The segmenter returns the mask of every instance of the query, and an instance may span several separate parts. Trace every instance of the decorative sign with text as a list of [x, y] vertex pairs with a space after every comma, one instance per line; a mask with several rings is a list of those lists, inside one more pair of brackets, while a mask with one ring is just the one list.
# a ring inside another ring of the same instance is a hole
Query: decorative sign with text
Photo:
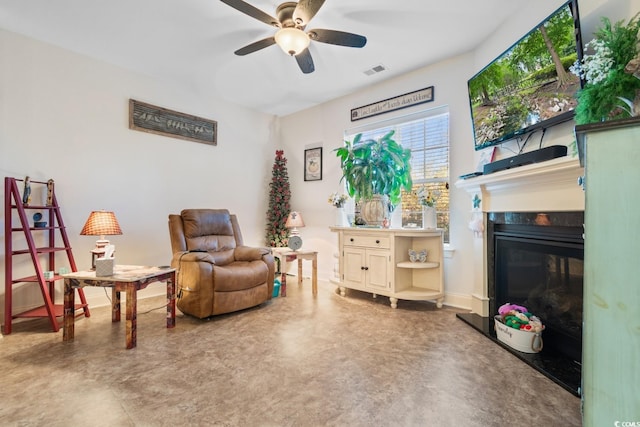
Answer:
[[217, 122], [215, 121], [155, 106], [131, 99], [129, 100], [129, 128], [135, 130], [213, 145], [217, 145]]
[[434, 99], [434, 87], [432, 86], [426, 88], [398, 96], [357, 108], [351, 110], [351, 121], [354, 121], [393, 111], [433, 101]]

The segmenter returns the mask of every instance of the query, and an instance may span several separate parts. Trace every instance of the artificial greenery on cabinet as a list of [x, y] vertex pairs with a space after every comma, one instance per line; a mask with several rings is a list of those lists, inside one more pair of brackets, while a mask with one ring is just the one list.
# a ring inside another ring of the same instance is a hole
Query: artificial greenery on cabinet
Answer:
[[625, 25], [623, 21], [612, 23], [606, 16], [601, 19], [602, 25], [595, 33], [595, 38], [585, 46], [593, 52], [585, 55], [583, 61], [574, 65], [572, 71], [585, 79], [586, 83], [584, 87], [578, 94], [578, 104], [575, 110], [575, 120], [577, 124], [584, 124], [618, 119], [640, 115], [638, 103], [640, 99], [640, 13], [631, 19]]
[[277, 150], [274, 163], [272, 169], [272, 179], [269, 185], [269, 205], [267, 213], [266, 240], [266, 244], [271, 247], [283, 247], [287, 246], [289, 234], [289, 229], [285, 226], [288, 215], [290, 211], [290, 200], [291, 194], [287, 168], [286, 166], [287, 160], [284, 156], [284, 150]]

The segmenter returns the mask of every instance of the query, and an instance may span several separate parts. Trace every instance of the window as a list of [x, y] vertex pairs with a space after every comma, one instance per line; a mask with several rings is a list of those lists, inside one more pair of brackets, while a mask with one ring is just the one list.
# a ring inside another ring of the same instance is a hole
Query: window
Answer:
[[436, 206], [438, 221], [438, 227], [445, 230], [445, 242], [449, 243], [449, 115], [448, 108], [443, 107], [413, 114], [388, 121], [375, 123], [362, 128], [358, 128], [347, 131], [345, 137], [352, 141], [356, 134], [363, 133], [363, 139], [377, 139], [384, 135], [391, 130], [395, 130], [394, 139], [404, 147], [411, 149], [411, 165], [413, 185], [412, 191], [403, 193], [401, 206], [402, 212], [402, 225], [407, 227], [411, 224], [422, 225], [422, 208], [418, 200], [418, 194], [430, 192], [437, 197]]

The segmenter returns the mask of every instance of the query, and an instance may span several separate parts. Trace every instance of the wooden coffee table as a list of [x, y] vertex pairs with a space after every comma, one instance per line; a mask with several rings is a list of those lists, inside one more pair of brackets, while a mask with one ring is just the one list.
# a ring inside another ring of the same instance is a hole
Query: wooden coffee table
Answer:
[[74, 341], [75, 303], [75, 294], [74, 289], [86, 286], [112, 287], [112, 322], [120, 322], [120, 292], [126, 292], [126, 349], [136, 348], [137, 340], [137, 291], [145, 288], [152, 283], [166, 280], [167, 294], [167, 309], [166, 324], [167, 328], [175, 328], [175, 287], [175, 268], [122, 265], [115, 265], [113, 276], [96, 277], [96, 271], [80, 271], [62, 275], [64, 279], [64, 322], [63, 341]]

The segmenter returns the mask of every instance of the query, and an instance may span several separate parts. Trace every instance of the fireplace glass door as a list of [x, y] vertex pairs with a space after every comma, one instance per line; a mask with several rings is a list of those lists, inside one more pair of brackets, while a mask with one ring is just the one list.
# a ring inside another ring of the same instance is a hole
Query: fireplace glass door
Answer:
[[504, 231], [495, 233], [495, 295], [497, 308], [505, 303], [521, 304], [541, 319], [546, 328], [543, 333], [544, 347], [561, 353], [581, 364], [582, 334], [583, 275], [584, 247], [582, 243], [553, 240], [548, 240], [541, 236], [534, 238], [525, 235]]

